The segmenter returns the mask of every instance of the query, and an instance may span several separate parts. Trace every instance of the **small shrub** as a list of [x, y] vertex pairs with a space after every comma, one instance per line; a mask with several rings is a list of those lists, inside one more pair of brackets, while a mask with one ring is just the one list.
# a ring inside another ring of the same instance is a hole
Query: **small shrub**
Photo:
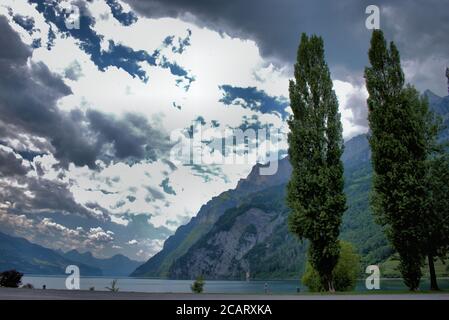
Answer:
[[194, 282], [191, 286], [191, 289], [193, 293], [202, 293], [204, 288], [204, 280], [202, 276], [199, 276]]
[[21, 286], [21, 288], [26, 289], [34, 289], [34, 286], [32, 284], [28, 283], [26, 284]]
[[[357, 276], [360, 270], [360, 256], [357, 254], [353, 245], [344, 241], [340, 241], [340, 257], [336, 266], [333, 271], [334, 285], [336, 291], [350, 291], [354, 289], [356, 284]], [[302, 278], [302, 283], [308, 287], [309, 291], [318, 292], [326, 291], [321, 282], [317, 271], [307, 262], [306, 266], [306, 270]]]
[[118, 280], [116, 279], [114, 279], [111, 283], [111, 287], [104, 287], [107, 289], [112, 292], [117, 292], [119, 291], [119, 287], [118, 289], [117, 284]]
[[0, 273], [0, 287], [6, 287], [17, 288], [21, 285], [21, 281], [23, 274], [15, 270], [9, 270]]

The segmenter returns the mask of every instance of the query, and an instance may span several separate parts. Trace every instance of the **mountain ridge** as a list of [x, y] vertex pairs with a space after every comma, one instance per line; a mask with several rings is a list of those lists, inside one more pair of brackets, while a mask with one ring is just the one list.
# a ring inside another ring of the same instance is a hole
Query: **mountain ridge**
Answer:
[[91, 252], [80, 253], [75, 249], [65, 253], [60, 250], [53, 250], [31, 242], [25, 238], [13, 236], [0, 232], [0, 272], [11, 269], [15, 269], [25, 274], [48, 275], [65, 275], [65, 270], [68, 265], [77, 265], [80, 269], [81, 276], [128, 276], [141, 262], [132, 260], [123, 255], [119, 254], [103, 259], [94, 257]]
[[102, 271], [100, 269], [73, 261], [64, 257], [55, 251], [33, 243], [24, 238], [11, 236], [0, 232], [0, 271], [11, 269], [15, 269], [26, 274], [53, 275], [58, 275], [65, 274], [65, 268], [69, 265], [78, 265], [80, 269], [81, 274], [96, 276], [103, 276]]
[[74, 249], [63, 254], [63, 256], [74, 261], [88, 265], [97, 268], [101, 270], [104, 276], [127, 276], [141, 264], [140, 262], [132, 260], [125, 256], [121, 254], [117, 254], [108, 258], [98, 258], [93, 256], [91, 252], [88, 251], [81, 254], [78, 250]]

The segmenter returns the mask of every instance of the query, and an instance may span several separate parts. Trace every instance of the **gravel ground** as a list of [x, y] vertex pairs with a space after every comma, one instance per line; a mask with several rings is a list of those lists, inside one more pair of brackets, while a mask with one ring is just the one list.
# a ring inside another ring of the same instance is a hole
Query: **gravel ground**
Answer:
[[128, 292], [118, 292], [114, 293], [105, 291], [59, 290], [26, 289], [0, 288], [0, 300], [449, 300], [449, 292], [435, 293], [409, 294], [405, 293], [391, 294], [346, 294], [324, 295], [305, 294], [291, 295], [269, 295], [243, 294], [239, 295], [231, 294], [200, 294], [178, 293], [150, 293]]

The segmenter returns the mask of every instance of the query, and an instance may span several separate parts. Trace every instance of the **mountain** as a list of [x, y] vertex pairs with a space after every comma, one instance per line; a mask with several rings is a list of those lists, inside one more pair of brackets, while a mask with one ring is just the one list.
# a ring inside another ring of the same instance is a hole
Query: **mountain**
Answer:
[[431, 90], [426, 90], [424, 93], [428, 100], [432, 110], [441, 117], [442, 123], [445, 129], [441, 135], [440, 133], [440, 141], [444, 141], [449, 140], [449, 130], [447, 130], [449, 127], [449, 96], [441, 97], [435, 94]]
[[[175, 260], [169, 270], [169, 277], [178, 279], [193, 278], [202, 273], [207, 279], [241, 279], [245, 277], [248, 270], [254, 278], [276, 277], [270, 270], [280, 275], [295, 274], [298, 268], [302, 266], [304, 260], [305, 246], [299, 246], [296, 240], [287, 230], [286, 220], [288, 212], [285, 202], [285, 183], [277, 186], [270, 187], [247, 197], [245, 203], [237, 207], [229, 209], [219, 218], [210, 231], [192, 246], [186, 254]], [[282, 259], [288, 254], [289, 260]]]
[[[227, 191], [212, 199], [201, 208], [197, 216], [192, 218], [189, 223], [181, 227], [166, 241], [162, 250], [133, 272], [131, 276], [182, 278], [193, 278], [201, 272], [208, 278], [242, 278], [248, 270], [253, 278], [294, 278], [304, 268], [306, 245], [298, 243], [297, 239], [288, 231], [286, 220], [289, 211], [285, 204], [285, 188], [291, 173], [291, 167], [287, 157], [279, 161], [277, 174], [270, 176], [259, 176], [259, 164], [254, 167], [246, 179], [241, 179], [235, 189]], [[371, 180], [371, 171], [368, 141], [366, 135], [360, 135], [346, 142], [343, 158], [345, 166], [346, 189], [349, 207], [342, 224], [342, 238], [359, 241], [362, 252], [370, 252], [369, 241], [375, 238], [381, 257], [375, 255], [369, 259], [381, 259], [390, 252], [383, 234], [374, 222], [368, 207], [368, 196]], [[352, 234], [353, 228], [358, 229], [366, 228], [369, 232], [364, 232], [360, 238], [358, 233]]]
[[97, 258], [93, 256], [90, 252], [81, 253], [76, 250], [72, 250], [62, 254], [64, 257], [73, 261], [100, 269], [102, 272], [103, 276], [127, 276], [137, 268], [141, 263], [137, 261], [132, 260], [125, 256], [120, 254], [115, 255], [109, 258], [103, 259]]
[[[235, 189], [227, 191], [212, 199], [200, 209], [198, 215], [185, 225], [178, 228], [174, 235], [167, 239], [162, 250], [133, 272], [131, 276], [165, 277], [179, 279], [191, 279], [201, 274], [209, 279], [243, 279], [249, 271], [252, 279], [275, 279], [298, 278], [303, 271], [306, 259], [306, 243], [299, 242], [288, 230], [286, 220], [288, 212], [285, 202], [285, 188], [290, 176], [291, 168], [287, 157], [279, 162], [279, 170], [274, 176], [259, 176], [258, 171], [259, 165], [255, 166], [246, 179], [240, 180]], [[362, 265], [377, 263], [387, 260], [393, 253], [379, 225], [375, 223], [369, 204], [369, 197], [372, 179], [372, 170], [370, 160], [370, 149], [366, 135], [359, 135], [346, 142], [342, 159], [345, 169], [345, 192], [347, 196], [348, 209], [344, 214], [341, 229], [341, 239], [349, 241], [355, 245], [362, 257]], [[441, 98], [428, 91], [426, 93], [432, 110], [446, 122], [449, 114], [449, 97]], [[440, 134], [440, 140], [448, 136], [447, 128]]]
[[449, 116], [449, 96], [443, 97], [441, 97], [437, 95], [430, 90], [426, 90], [423, 95], [427, 98], [432, 111], [446, 118]]
[[34, 244], [23, 238], [13, 237], [0, 232], [0, 271], [15, 269], [26, 274], [53, 275], [58, 275], [65, 274], [65, 270], [68, 265], [78, 265], [80, 269], [81, 274], [93, 276], [102, 276], [102, 271], [98, 268], [78, 263], [72, 260], [62, 256], [58, 253], [50, 249]]
[[241, 179], [238, 183], [236, 188], [222, 193], [218, 196], [214, 197], [204, 205], [200, 209], [197, 215], [191, 219], [189, 223], [178, 228], [174, 235], [170, 236], [165, 242], [162, 250], [134, 271], [130, 276], [139, 277], [165, 277], [169, 276], [169, 269], [172, 263], [178, 258], [187, 252], [190, 247], [211, 229], [220, 216], [227, 210], [235, 207], [244, 203], [245, 197], [250, 194], [267, 188], [286, 181], [290, 175], [291, 169], [288, 161], [280, 161], [276, 176], [264, 176], [258, 175], [261, 164], [255, 165], [246, 179]]
[[90, 252], [80, 253], [75, 249], [66, 253], [59, 250], [52, 250], [30, 242], [26, 239], [12, 236], [0, 233], [0, 272], [9, 269], [15, 269], [26, 274], [53, 275], [58, 275], [65, 274], [65, 270], [68, 265], [77, 265], [80, 269], [81, 275], [88, 276], [127, 276], [140, 265], [140, 262], [134, 261], [122, 255], [118, 254], [110, 258], [104, 259], [95, 258]]

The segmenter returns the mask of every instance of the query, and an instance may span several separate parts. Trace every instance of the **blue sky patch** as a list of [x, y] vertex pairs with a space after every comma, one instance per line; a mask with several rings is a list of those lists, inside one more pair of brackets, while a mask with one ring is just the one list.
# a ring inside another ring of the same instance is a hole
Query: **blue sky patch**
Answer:
[[51, 50], [54, 45], [54, 41], [56, 38], [56, 36], [50, 25], [50, 27], [48, 33], [48, 39], [47, 46], [47, 50]]
[[223, 85], [219, 87], [223, 92], [223, 97], [219, 100], [226, 105], [239, 105], [246, 108], [263, 113], [277, 113], [284, 119], [290, 115], [286, 112], [285, 108], [289, 105], [288, 100], [282, 97], [275, 97], [267, 95], [264, 90], [259, 90], [255, 87], [236, 87], [229, 85]]
[[188, 35], [184, 38], [178, 38], [178, 45], [177, 47], [175, 46], [172, 47], [172, 51], [176, 53], [182, 54], [187, 47], [190, 46], [190, 38], [192, 34], [192, 30], [188, 29], [187, 30]]
[[[195, 80], [195, 77], [188, 74], [189, 73], [175, 62], [171, 62], [169, 61], [163, 56], [161, 59], [160, 66], [163, 68], [169, 69], [171, 74], [175, 75], [176, 76], [181, 77], [187, 80], [187, 84], [183, 87], [187, 92], [192, 82]], [[183, 81], [177, 78], [176, 83], [177, 86], [182, 85]]]
[[166, 48], [171, 47], [172, 52], [182, 54], [190, 44], [190, 40], [192, 33], [191, 29], [187, 29], [187, 36], [184, 38], [178, 37], [177, 42], [176, 44], [175, 41], [175, 37], [174, 35], [168, 36], [164, 39], [163, 44]]
[[174, 36], [172, 34], [171, 36], [167, 36], [163, 41], [163, 45], [166, 47], [171, 46], [173, 43]]
[[[36, 8], [45, 18], [48, 23], [51, 22], [56, 25], [59, 31], [80, 41], [79, 47], [90, 55], [91, 59], [102, 72], [111, 65], [124, 70], [134, 77], [138, 77], [145, 82], [148, 78], [144, 70], [139, 66], [138, 62], [146, 61], [151, 65], [155, 65], [155, 57], [142, 50], [136, 51], [128, 47], [109, 41], [109, 51], [105, 52], [101, 50], [101, 44], [102, 36], [93, 31], [91, 27], [96, 23], [91, 17], [83, 13], [84, 8], [80, 8], [80, 29], [68, 28], [66, 24], [66, 20], [65, 16], [55, 10], [55, 1], [29, 0], [29, 2], [37, 4]], [[52, 49], [50, 44], [49, 49]]]
[[35, 23], [34, 18], [24, 16], [17, 14], [13, 16], [13, 21], [28, 32], [31, 36], [35, 30], [34, 27]]
[[[71, 36], [79, 41], [80, 48], [88, 54], [99, 70], [104, 71], [107, 67], [112, 66], [122, 69], [128, 73], [133, 77], [137, 77], [144, 82], [148, 82], [148, 76], [138, 63], [142, 62], [146, 62], [150, 65], [157, 66], [156, 60], [160, 54], [160, 50], [156, 50], [151, 54], [143, 50], [136, 51], [129, 47], [113, 42], [115, 41], [109, 40], [109, 47], [107, 52], [101, 50], [102, 35], [96, 33], [92, 28], [95, 24], [95, 20], [87, 14], [82, 13], [87, 9], [80, 7], [80, 22], [79, 29], [71, 28], [66, 25], [66, 18], [64, 14], [55, 9], [57, 1], [29, 0], [29, 2], [37, 4], [36, 8], [45, 18], [48, 24], [53, 23], [58, 29], [62, 33], [66, 36]], [[189, 75], [187, 71], [180, 66], [175, 62], [170, 62], [162, 55], [159, 65], [163, 68], [169, 69], [172, 74], [185, 79], [187, 83], [183, 81], [177, 82], [178, 86], [183, 84], [186, 91], [190, 88], [191, 83], [195, 80], [194, 76]], [[187, 38], [178, 38], [178, 44], [175, 45], [174, 36], [169, 36], [164, 40], [163, 45], [167, 47], [170, 45], [175, 52], [182, 53], [190, 43], [191, 30], [187, 30]], [[129, 23], [131, 18], [124, 15], [123, 8], [115, 1], [106, 1], [110, 6], [115, 18], [124, 24]], [[55, 37], [54, 31], [50, 27], [47, 49], [51, 51]]]
[[123, 25], [126, 26], [132, 25], [133, 23], [137, 22], [138, 19], [136, 15], [132, 12], [124, 12], [123, 8], [118, 1], [114, 0], [106, 0], [107, 5], [109, 6], [113, 15], [113, 17]]
[[173, 195], [176, 195], [176, 193], [175, 191], [169, 183], [169, 178], [165, 178], [161, 183], [160, 185], [163, 189], [165, 193]]

